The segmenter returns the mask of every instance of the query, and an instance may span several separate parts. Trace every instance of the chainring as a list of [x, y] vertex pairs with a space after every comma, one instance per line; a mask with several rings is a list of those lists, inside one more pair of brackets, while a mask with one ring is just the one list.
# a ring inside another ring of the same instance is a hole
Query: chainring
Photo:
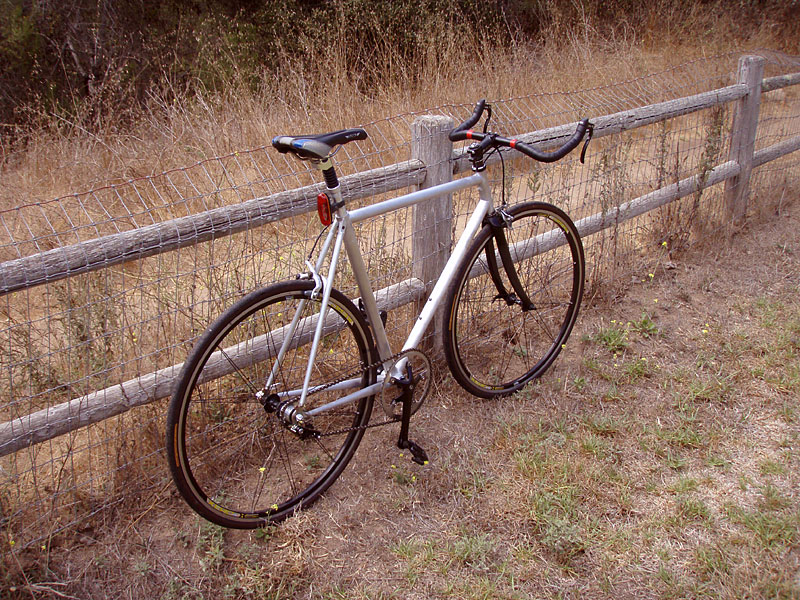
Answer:
[[432, 381], [431, 372], [431, 361], [423, 351], [416, 349], [410, 349], [396, 354], [391, 366], [387, 371], [387, 376], [381, 389], [380, 403], [385, 413], [389, 418], [398, 419], [402, 416], [402, 382], [392, 377], [393, 374], [399, 371], [403, 378], [407, 378], [410, 366], [413, 399], [411, 409], [412, 416], [418, 410], [429, 393]]

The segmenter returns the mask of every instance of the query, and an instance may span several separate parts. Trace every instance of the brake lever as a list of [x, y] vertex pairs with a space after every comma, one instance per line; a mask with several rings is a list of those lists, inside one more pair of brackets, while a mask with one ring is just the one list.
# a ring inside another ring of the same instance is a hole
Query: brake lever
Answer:
[[580, 159], [581, 164], [585, 164], [585, 157], [588, 145], [591, 140], [593, 136], [594, 126], [590, 121], [587, 125], [587, 135], [581, 152]]
[[483, 132], [485, 135], [488, 131], [488, 126], [492, 116], [492, 105], [490, 104], [486, 104], [485, 107], [486, 112], [487, 110], [487, 115], [483, 128]]

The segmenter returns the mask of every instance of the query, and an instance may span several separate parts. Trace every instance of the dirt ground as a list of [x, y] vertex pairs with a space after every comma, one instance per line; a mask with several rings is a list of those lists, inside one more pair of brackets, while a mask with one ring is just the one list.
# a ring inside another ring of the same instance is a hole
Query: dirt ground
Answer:
[[195, 517], [173, 492], [165, 470], [164, 488], [143, 499], [134, 519], [123, 514], [58, 546], [29, 550], [16, 555], [11, 589], [0, 595], [13, 598], [475, 598], [800, 598], [800, 213], [800, 202], [756, 226], [752, 222], [727, 243], [719, 239], [669, 257], [665, 252], [600, 297], [586, 300], [571, 340], [551, 371], [540, 381], [510, 399], [488, 402], [465, 395], [442, 369], [433, 393], [412, 424], [412, 437], [427, 450], [432, 463], [420, 468], [393, 446], [396, 430], [369, 430], [352, 464], [322, 500], [309, 510], [275, 528], [252, 532], [221, 530]]

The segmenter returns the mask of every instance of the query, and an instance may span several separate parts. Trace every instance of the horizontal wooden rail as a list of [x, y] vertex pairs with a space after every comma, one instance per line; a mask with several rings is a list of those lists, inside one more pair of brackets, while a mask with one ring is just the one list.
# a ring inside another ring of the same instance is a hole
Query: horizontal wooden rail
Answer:
[[[228, 235], [315, 210], [317, 194], [325, 188], [321, 183], [279, 193], [128, 231], [103, 237], [5, 262], [0, 265], [0, 295], [136, 259], [140, 259]], [[410, 186], [419, 185], [425, 178], [425, 166], [421, 161], [412, 160], [343, 177], [339, 181], [346, 200], [354, 200]]]
[[[708, 187], [718, 184], [739, 173], [739, 166], [733, 162], [727, 162], [712, 169], [704, 175], [695, 175], [622, 204], [605, 212], [596, 213], [574, 223], [583, 239], [591, 235]], [[553, 230], [539, 235], [535, 238], [520, 241], [509, 247], [514, 263], [549, 251], [565, 244], [567, 240], [560, 230]], [[475, 263], [468, 277], [473, 278], [488, 272], [488, 267], [483, 261]], [[496, 250], [496, 261], [501, 259]]]
[[[724, 88], [647, 106], [598, 117], [592, 117], [591, 121], [594, 126], [594, 137], [597, 138], [616, 134], [710, 108], [718, 105], [735, 101], [747, 95], [747, 86], [743, 84], [736, 84]], [[563, 145], [575, 132], [576, 124], [558, 126], [531, 133], [522, 134], [515, 136], [522, 141], [536, 145], [539, 150], [551, 151]], [[466, 154], [466, 148], [453, 153], [454, 173], [464, 172], [471, 169]], [[500, 161], [500, 157], [496, 154], [487, 159], [487, 164], [492, 164]], [[507, 156], [511, 149], [501, 149]]]
[[800, 136], [796, 136], [757, 151], [754, 153], [753, 164], [754, 167], [761, 166], [769, 162], [796, 151], [800, 149]]
[[[123, 413], [133, 408], [170, 396], [184, 363], [180, 363], [159, 370], [63, 403], [0, 424], [0, 457], [69, 432]], [[416, 301], [421, 301], [426, 293], [424, 283], [418, 279], [412, 278], [377, 291], [376, 296], [379, 309], [389, 311]], [[228, 361], [219, 361], [214, 370], [217, 378], [234, 372]], [[269, 358], [265, 352], [263, 359]]]
[[595, 214], [580, 220], [575, 223], [582, 237], [586, 237], [602, 230], [608, 228], [706, 188], [720, 183], [738, 174], [740, 169], [737, 163], [730, 161], [713, 168], [704, 174], [697, 174], [659, 189], [613, 208], [605, 212]]
[[800, 73], [793, 73], [769, 78], [765, 78], [762, 82], [762, 92], [767, 92], [795, 85], [800, 84]]

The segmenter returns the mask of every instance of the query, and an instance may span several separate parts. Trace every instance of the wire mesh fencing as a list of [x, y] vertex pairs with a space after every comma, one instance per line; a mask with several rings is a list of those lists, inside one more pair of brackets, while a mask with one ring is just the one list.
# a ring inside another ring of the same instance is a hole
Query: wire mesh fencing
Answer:
[[[143, 495], [162, 493], [171, 486], [163, 455], [166, 403], [182, 362], [209, 323], [236, 300], [256, 288], [303, 273], [321, 230], [315, 210], [321, 179], [315, 169], [262, 147], [204, 160], [196, 164], [0, 212], [0, 344], [0, 543], [4, 552], [101, 526], [117, 509], [140, 506]], [[738, 100], [724, 101], [700, 110], [682, 109], [643, 128], [624, 119], [649, 119], [641, 108], [657, 105], [664, 111], [680, 100], [724, 89], [740, 98], [736, 54], [694, 61], [663, 72], [587, 90], [494, 100], [491, 129], [507, 136], [557, 128], [586, 116], [597, 122], [629, 123], [592, 141], [583, 165], [576, 153], [550, 166], [505, 153], [488, 167], [496, 198], [511, 203], [535, 199], [554, 203], [592, 231], [584, 239], [587, 261], [587, 296], [617, 295], [640, 265], [668, 259], [686, 245], [718, 238], [731, 222], [724, 184], [705, 186], [728, 163]], [[364, 124], [370, 138], [341, 148], [335, 158], [349, 207], [362, 206], [418, 188], [434, 165], [420, 163], [417, 147], [427, 140], [410, 135], [416, 118], [427, 115], [446, 115], [455, 125], [470, 116], [472, 104], [442, 106]], [[750, 180], [748, 213], [767, 214], [791, 202], [800, 170], [796, 153], [800, 124], [796, 61], [765, 52], [766, 69], [755, 140], [755, 153], [783, 145], [790, 150], [756, 167]], [[375, 291], [418, 277], [418, 265], [428, 258], [414, 253], [414, 208], [408, 208], [359, 224], [358, 235]], [[673, 186], [678, 198], [623, 221], [619, 208]], [[403, 340], [415, 318], [414, 305], [393, 308], [386, 323], [390, 341]], [[474, 190], [455, 194], [446, 224], [456, 235], [478, 197]], [[460, 144], [441, 159], [455, 178], [465, 169]], [[345, 264], [336, 285], [352, 299], [359, 295]]]

